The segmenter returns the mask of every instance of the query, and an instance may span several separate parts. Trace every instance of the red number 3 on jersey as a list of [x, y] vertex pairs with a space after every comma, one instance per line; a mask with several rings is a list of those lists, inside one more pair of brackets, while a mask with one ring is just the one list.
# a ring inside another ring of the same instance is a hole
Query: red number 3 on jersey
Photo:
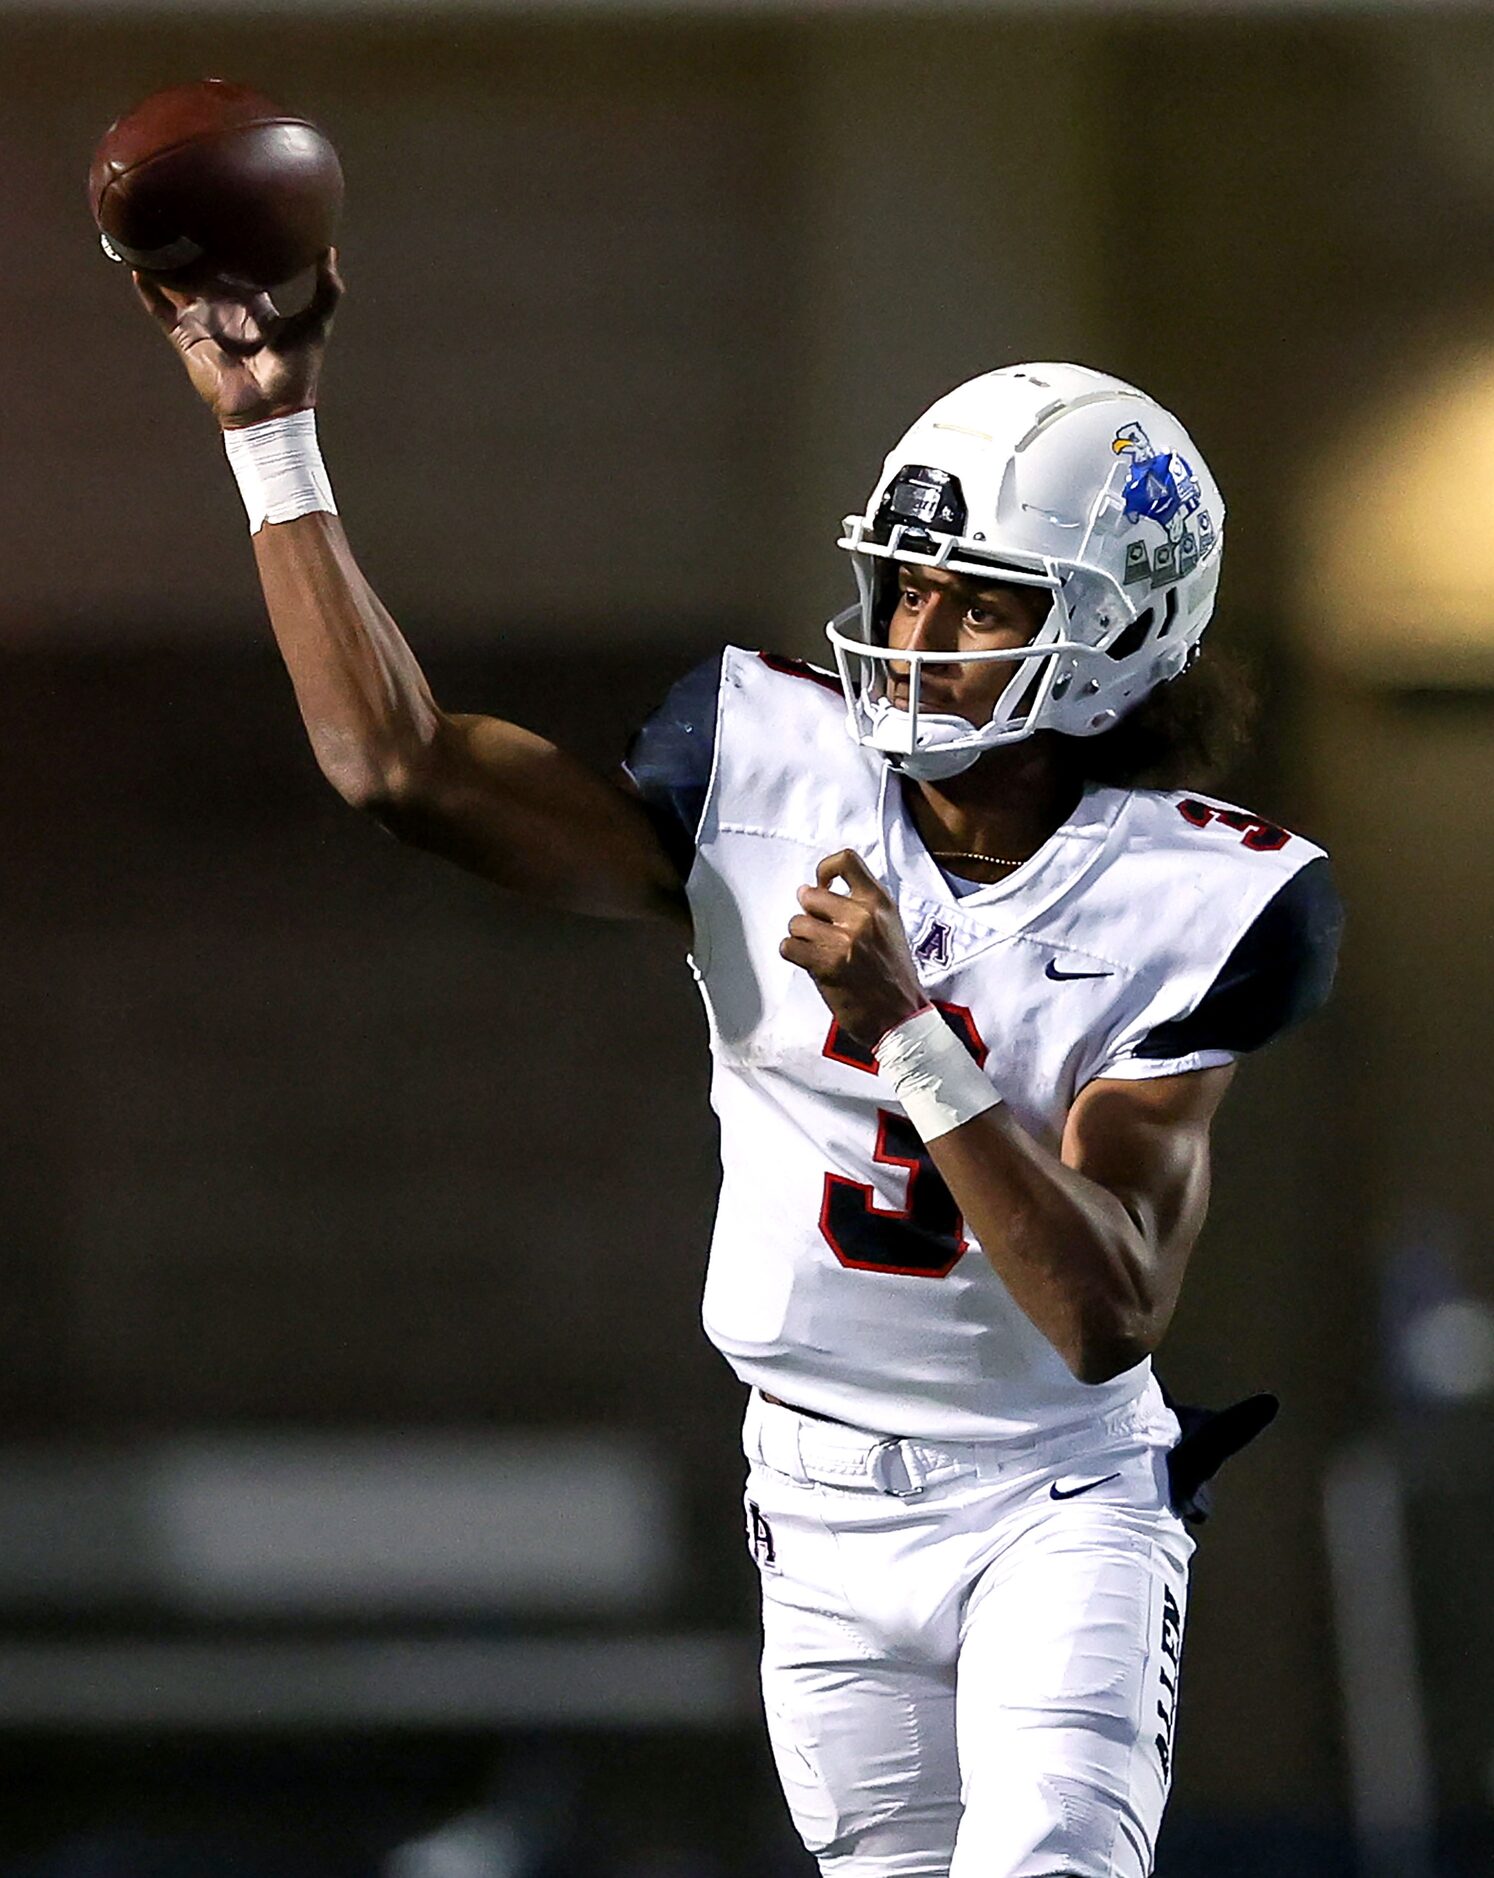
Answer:
[[[825, 1174], [820, 1230], [840, 1263], [850, 1269], [939, 1279], [947, 1275], [968, 1248], [961, 1214], [919, 1135], [901, 1111], [879, 1109], [873, 1160], [878, 1164], [906, 1169], [904, 1204], [899, 1208], [879, 1207], [872, 1185], [833, 1173]], [[822, 1050], [825, 1056], [872, 1074], [878, 1073], [874, 1056], [834, 1022]], [[988, 1052], [967, 1008], [936, 1001], [938, 1007], [978, 1064], [983, 1065]]]

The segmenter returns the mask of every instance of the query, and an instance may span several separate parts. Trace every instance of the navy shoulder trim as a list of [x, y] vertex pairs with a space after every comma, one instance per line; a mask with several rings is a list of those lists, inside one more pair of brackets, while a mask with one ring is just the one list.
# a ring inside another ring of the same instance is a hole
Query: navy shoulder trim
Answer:
[[1323, 1005], [1332, 986], [1343, 914], [1326, 857], [1320, 856], [1295, 873], [1270, 901], [1237, 944], [1199, 1005], [1188, 1016], [1153, 1027], [1133, 1052], [1146, 1059], [1167, 1059], [1212, 1049], [1243, 1053], [1256, 1049], [1282, 1031], [1312, 1014]]
[[632, 738], [622, 766], [634, 782], [667, 851], [683, 878], [690, 873], [713, 766], [718, 702], [724, 654], [717, 653], [680, 679]]

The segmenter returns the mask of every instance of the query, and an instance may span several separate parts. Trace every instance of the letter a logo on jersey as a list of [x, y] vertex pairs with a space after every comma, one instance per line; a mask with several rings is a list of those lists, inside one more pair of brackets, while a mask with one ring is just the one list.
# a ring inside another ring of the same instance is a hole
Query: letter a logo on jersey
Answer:
[[936, 916], [931, 918], [913, 946], [914, 959], [920, 964], [944, 968], [949, 965], [951, 956], [951, 934], [948, 925]]

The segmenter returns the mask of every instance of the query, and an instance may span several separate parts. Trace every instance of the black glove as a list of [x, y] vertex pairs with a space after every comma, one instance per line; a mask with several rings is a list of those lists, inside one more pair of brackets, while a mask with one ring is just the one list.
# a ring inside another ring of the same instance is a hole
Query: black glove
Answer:
[[1166, 1456], [1172, 1509], [1189, 1525], [1202, 1525], [1212, 1513], [1212, 1497], [1208, 1484], [1224, 1462], [1251, 1442], [1276, 1418], [1280, 1400], [1270, 1392], [1256, 1393], [1218, 1412], [1176, 1403], [1163, 1385], [1162, 1395], [1179, 1419], [1182, 1436]]

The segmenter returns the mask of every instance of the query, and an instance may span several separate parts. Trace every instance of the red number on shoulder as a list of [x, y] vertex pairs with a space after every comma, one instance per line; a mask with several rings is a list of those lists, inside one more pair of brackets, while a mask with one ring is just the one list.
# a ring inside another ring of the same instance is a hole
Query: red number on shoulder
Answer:
[[1185, 798], [1178, 803], [1179, 812], [1191, 826], [1202, 830], [1217, 822], [1221, 826], [1240, 833], [1243, 846], [1255, 852], [1271, 852], [1283, 848], [1291, 838], [1288, 831], [1266, 821], [1237, 810], [1219, 809], [1192, 798]]

